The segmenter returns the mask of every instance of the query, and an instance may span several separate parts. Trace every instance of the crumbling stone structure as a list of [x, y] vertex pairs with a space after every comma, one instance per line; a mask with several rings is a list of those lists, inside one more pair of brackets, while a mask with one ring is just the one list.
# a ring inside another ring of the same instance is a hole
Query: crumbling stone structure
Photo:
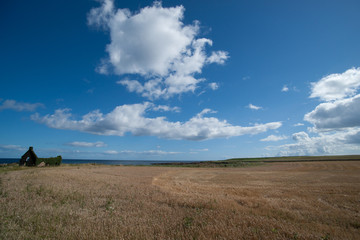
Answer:
[[20, 166], [24, 165], [29, 166], [34, 166], [36, 165], [36, 161], [38, 158], [34, 151], [33, 152], [33, 147], [29, 147], [29, 149], [21, 158], [19, 164]]
[[56, 166], [61, 164], [62, 160], [62, 157], [60, 156], [49, 158], [38, 158], [33, 149], [33, 147], [29, 147], [29, 149], [21, 158], [19, 162], [19, 165], [22, 166], [24, 165], [29, 166], [36, 166], [43, 162], [46, 164], [44, 165], [52, 165]]

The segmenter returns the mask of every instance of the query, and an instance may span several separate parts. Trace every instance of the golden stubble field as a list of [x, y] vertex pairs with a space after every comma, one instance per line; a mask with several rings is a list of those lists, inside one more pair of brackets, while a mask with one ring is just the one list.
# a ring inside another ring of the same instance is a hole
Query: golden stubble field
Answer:
[[246, 168], [182, 168], [160, 167], [98, 166], [85, 165], [44, 168], [29, 168], [25, 170], [4, 172], [0, 173], [0, 239], [7, 239], [360, 239], [360, 162], [299, 162], [295, 163], [275, 163]]

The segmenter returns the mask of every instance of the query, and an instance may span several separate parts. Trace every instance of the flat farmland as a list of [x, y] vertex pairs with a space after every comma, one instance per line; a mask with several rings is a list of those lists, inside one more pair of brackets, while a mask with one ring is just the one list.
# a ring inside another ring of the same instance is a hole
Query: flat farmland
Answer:
[[359, 239], [360, 233], [360, 161], [332, 161], [330, 162], [300, 162], [268, 163], [258, 166], [242, 168], [190, 168], [113, 166], [97, 165], [67, 166], [44, 168], [25, 168], [19, 171], [3, 171], [0, 175], [1, 182], [0, 197], [0, 239], [7, 239]]

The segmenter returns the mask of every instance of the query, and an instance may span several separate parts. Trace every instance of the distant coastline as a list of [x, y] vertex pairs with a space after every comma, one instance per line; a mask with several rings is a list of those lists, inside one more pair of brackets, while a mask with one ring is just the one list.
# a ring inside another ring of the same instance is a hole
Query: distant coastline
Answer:
[[[235, 158], [224, 160], [211, 161], [197, 160], [116, 160], [82, 159], [63, 159], [61, 164], [93, 164], [116, 165], [131, 165], [133, 166], [140, 165], [151, 166], [149, 165], [166, 166], [198, 167], [200, 166], [205, 167], [240, 167], [254, 165], [262, 163], [290, 162], [317, 162], [340, 161], [360, 161], [360, 155], [334, 155], [332, 156], [300, 156], [278, 157], [245, 158]], [[0, 164], [18, 163], [20, 159], [14, 158], [0, 158]]]
[[[62, 162], [64, 164], [95, 164], [116, 165], [150, 165], [154, 164], [171, 163], [183, 163], [198, 162], [195, 160], [178, 160], [174, 161], [168, 160], [169, 161], [163, 160], [103, 160], [83, 159], [63, 159]], [[20, 159], [14, 158], [0, 158], [0, 164], [18, 163]]]

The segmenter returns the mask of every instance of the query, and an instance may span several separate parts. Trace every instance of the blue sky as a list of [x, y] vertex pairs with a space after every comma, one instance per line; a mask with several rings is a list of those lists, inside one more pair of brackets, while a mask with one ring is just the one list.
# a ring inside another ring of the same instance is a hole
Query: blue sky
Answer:
[[1, 1], [0, 6], [0, 81], [0, 157], [19, 157], [29, 146], [33, 146], [38, 155], [45, 157], [61, 154], [64, 158], [174, 160], [212, 160], [240, 157], [310, 155], [360, 154], [360, 2], [355, 0], [333, 1], [180, 1], [171, 0], [159, 2], [147, 1], [44, 1]]

